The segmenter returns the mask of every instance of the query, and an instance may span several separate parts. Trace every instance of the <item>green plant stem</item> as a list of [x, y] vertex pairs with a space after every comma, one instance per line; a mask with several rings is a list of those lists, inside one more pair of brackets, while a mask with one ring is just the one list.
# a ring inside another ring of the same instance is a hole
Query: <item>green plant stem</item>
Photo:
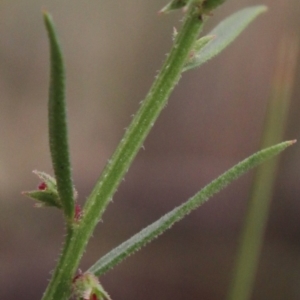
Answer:
[[166, 104], [168, 98], [174, 87], [180, 78], [182, 68], [198, 36], [203, 25], [202, 17], [199, 14], [199, 8], [195, 5], [191, 5], [187, 13], [182, 27], [175, 40], [173, 47], [146, 98], [125, 134], [112, 158], [107, 165], [86, 204], [83, 211], [83, 216], [79, 225], [75, 227], [71, 238], [67, 240], [62, 253], [52, 277], [43, 297], [43, 300], [65, 300], [69, 298], [70, 294], [70, 286], [73, 275], [78, 267], [80, 259], [83, 253], [87, 243], [96, 225], [126, 172], [137, 153], [158, 116]]
[[63, 57], [57, 36], [51, 16], [44, 11], [44, 21], [48, 33], [50, 45], [51, 66], [50, 83], [48, 107], [48, 116], [49, 138], [50, 149], [53, 167], [57, 184], [57, 189], [64, 213], [68, 222], [68, 226], [71, 226], [74, 216], [74, 196], [73, 185], [71, 177], [70, 157], [69, 153], [68, 138], [66, 115], [65, 90], [65, 69]]
[[[270, 207], [274, 184], [278, 167], [278, 159], [277, 157], [259, 167], [256, 172], [252, 185], [250, 198], [248, 204], [247, 212], [239, 246], [232, 284], [228, 294], [228, 300], [246, 300], [250, 299], [257, 269]], [[272, 87], [271, 96], [269, 100], [261, 145], [265, 147], [278, 142], [282, 139], [287, 119], [291, 93], [295, 74], [295, 69], [298, 50], [294, 40], [288, 41], [284, 40], [281, 45], [277, 66]]]

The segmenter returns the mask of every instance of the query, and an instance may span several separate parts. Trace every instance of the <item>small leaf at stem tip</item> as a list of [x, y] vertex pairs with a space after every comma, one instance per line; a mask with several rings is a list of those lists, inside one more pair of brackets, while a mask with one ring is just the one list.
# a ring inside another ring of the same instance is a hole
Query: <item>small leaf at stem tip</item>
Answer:
[[186, 11], [188, 6], [193, 2], [197, 5], [198, 5], [200, 10], [202, 14], [210, 15], [211, 11], [215, 9], [226, 1], [227, 0], [197, 0], [199, 1], [191, 0], [173, 0], [170, 2], [164, 7], [159, 11], [159, 14], [172, 12], [172, 11], [183, 8], [184, 13]]
[[40, 202], [34, 206], [36, 207], [46, 207], [44, 206], [56, 207], [60, 209], [62, 208], [62, 206], [57, 190], [56, 181], [53, 177], [43, 172], [35, 171], [32, 172], [37, 175], [41, 181], [36, 190], [21, 193], [35, 200], [39, 201]]
[[[38, 203], [34, 206], [39, 208], [42, 207], [56, 207], [60, 209], [62, 209], [62, 204], [58, 194], [56, 182], [55, 178], [43, 172], [38, 171], [34, 169], [33, 173], [38, 176], [41, 181], [42, 182], [38, 185], [36, 190], [22, 192], [22, 194], [30, 198], [38, 201]], [[78, 218], [79, 219], [81, 215], [81, 211], [76, 213]], [[74, 188], [74, 197], [76, 198], [77, 194], [76, 190]]]
[[211, 11], [215, 9], [226, 1], [227, 0], [205, 0], [202, 5], [203, 9], [203, 13], [206, 14], [210, 14]]
[[183, 72], [200, 66], [212, 58], [220, 53], [235, 40], [250, 23], [259, 15], [267, 10], [267, 7], [263, 5], [259, 5], [245, 8], [231, 15], [224, 20], [219, 23], [209, 34], [217, 37], [208, 43], [198, 51], [195, 53], [193, 61], [187, 61], [183, 68]]
[[165, 14], [178, 9], [183, 8], [187, 5], [190, 0], [173, 0], [170, 2], [165, 6], [157, 13], [161, 14]]

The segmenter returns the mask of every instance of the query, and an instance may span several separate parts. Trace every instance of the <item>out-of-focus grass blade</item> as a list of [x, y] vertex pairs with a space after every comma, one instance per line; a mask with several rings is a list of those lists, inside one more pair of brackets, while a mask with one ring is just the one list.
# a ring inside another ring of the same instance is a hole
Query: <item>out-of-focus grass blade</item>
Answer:
[[[243, 230], [242, 234], [232, 283], [228, 296], [228, 300], [246, 300], [250, 299], [258, 263], [270, 206], [271, 199], [278, 166], [278, 157], [258, 167], [253, 183]], [[271, 95], [269, 100], [261, 145], [265, 147], [282, 140], [287, 119], [290, 100], [295, 74], [296, 61], [298, 52], [298, 45], [295, 39], [284, 39], [280, 46], [277, 66], [272, 85]]]

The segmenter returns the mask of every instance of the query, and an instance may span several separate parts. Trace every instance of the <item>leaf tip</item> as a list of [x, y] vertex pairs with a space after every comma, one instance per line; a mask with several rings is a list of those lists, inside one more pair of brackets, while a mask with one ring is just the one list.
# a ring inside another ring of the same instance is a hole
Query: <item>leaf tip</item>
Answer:
[[288, 144], [289, 146], [294, 144], [297, 143], [297, 140], [295, 139], [293, 140], [288, 141]]
[[261, 11], [264, 12], [268, 11], [270, 9], [265, 5], [261, 5]]
[[42, 11], [41, 9], [43, 17], [45, 18], [49, 18], [50, 15], [49, 14], [48, 10], [46, 8], [42, 8]]
[[263, 13], [268, 11], [269, 10], [268, 6], [264, 5], [255, 5], [257, 6], [249, 7], [250, 10], [251, 8], [255, 10], [259, 13]]

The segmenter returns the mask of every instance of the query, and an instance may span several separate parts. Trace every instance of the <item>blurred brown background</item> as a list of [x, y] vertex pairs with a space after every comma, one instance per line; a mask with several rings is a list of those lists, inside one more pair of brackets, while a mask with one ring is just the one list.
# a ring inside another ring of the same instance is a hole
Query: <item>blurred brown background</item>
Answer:
[[[75, 182], [82, 202], [86, 199], [106, 162], [146, 93], [171, 44], [172, 26], [180, 27], [181, 12], [159, 17], [156, 12], [166, 4], [165, 0], [140, 1], [132, 0], [118, 2], [105, 0], [73, 1], [1, 0], [0, 5], [0, 219], [0, 299], [40, 299], [56, 261], [64, 235], [62, 218], [55, 209], [33, 209], [33, 202], [20, 195], [21, 191], [34, 189], [39, 182], [30, 171], [37, 169], [52, 174], [47, 139], [48, 44], [40, 10], [45, 8], [51, 12], [57, 26], [65, 54], [67, 67], [67, 89], [71, 152]], [[280, 40], [285, 36], [300, 36], [300, 5], [298, 0], [231, 0], [214, 13], [207, 25], [206, 31], [232, 12], [248, 5], [265, 4], [269, 6], [269, 12], [260, 17], [222, 54], [199, 69], [186, 73], [172, 95], [169, 103], [145, 143], [145, 151], [140, 152], [94, 235], [85, 254], [81, 267], [83, 271], [102, 255], [192, 195], [212, 179], [240, 160], [258, 149], [261, 131]], [[214, 300], [225, 299], [233, 265], [238, 235], [241, 227], [253, 172], [233, 184], [164, 235], [102, 277], [101, 280], [113, 299], [156, 299], [175, 300], [191, 299]], [[300, 224], [299, 179], [300, 167], [299, 144], [283, 154], [275, 193], [253, 299], [300, 299]], [[298, 65], [286, 139], [299, 138], [300, 67]]]

